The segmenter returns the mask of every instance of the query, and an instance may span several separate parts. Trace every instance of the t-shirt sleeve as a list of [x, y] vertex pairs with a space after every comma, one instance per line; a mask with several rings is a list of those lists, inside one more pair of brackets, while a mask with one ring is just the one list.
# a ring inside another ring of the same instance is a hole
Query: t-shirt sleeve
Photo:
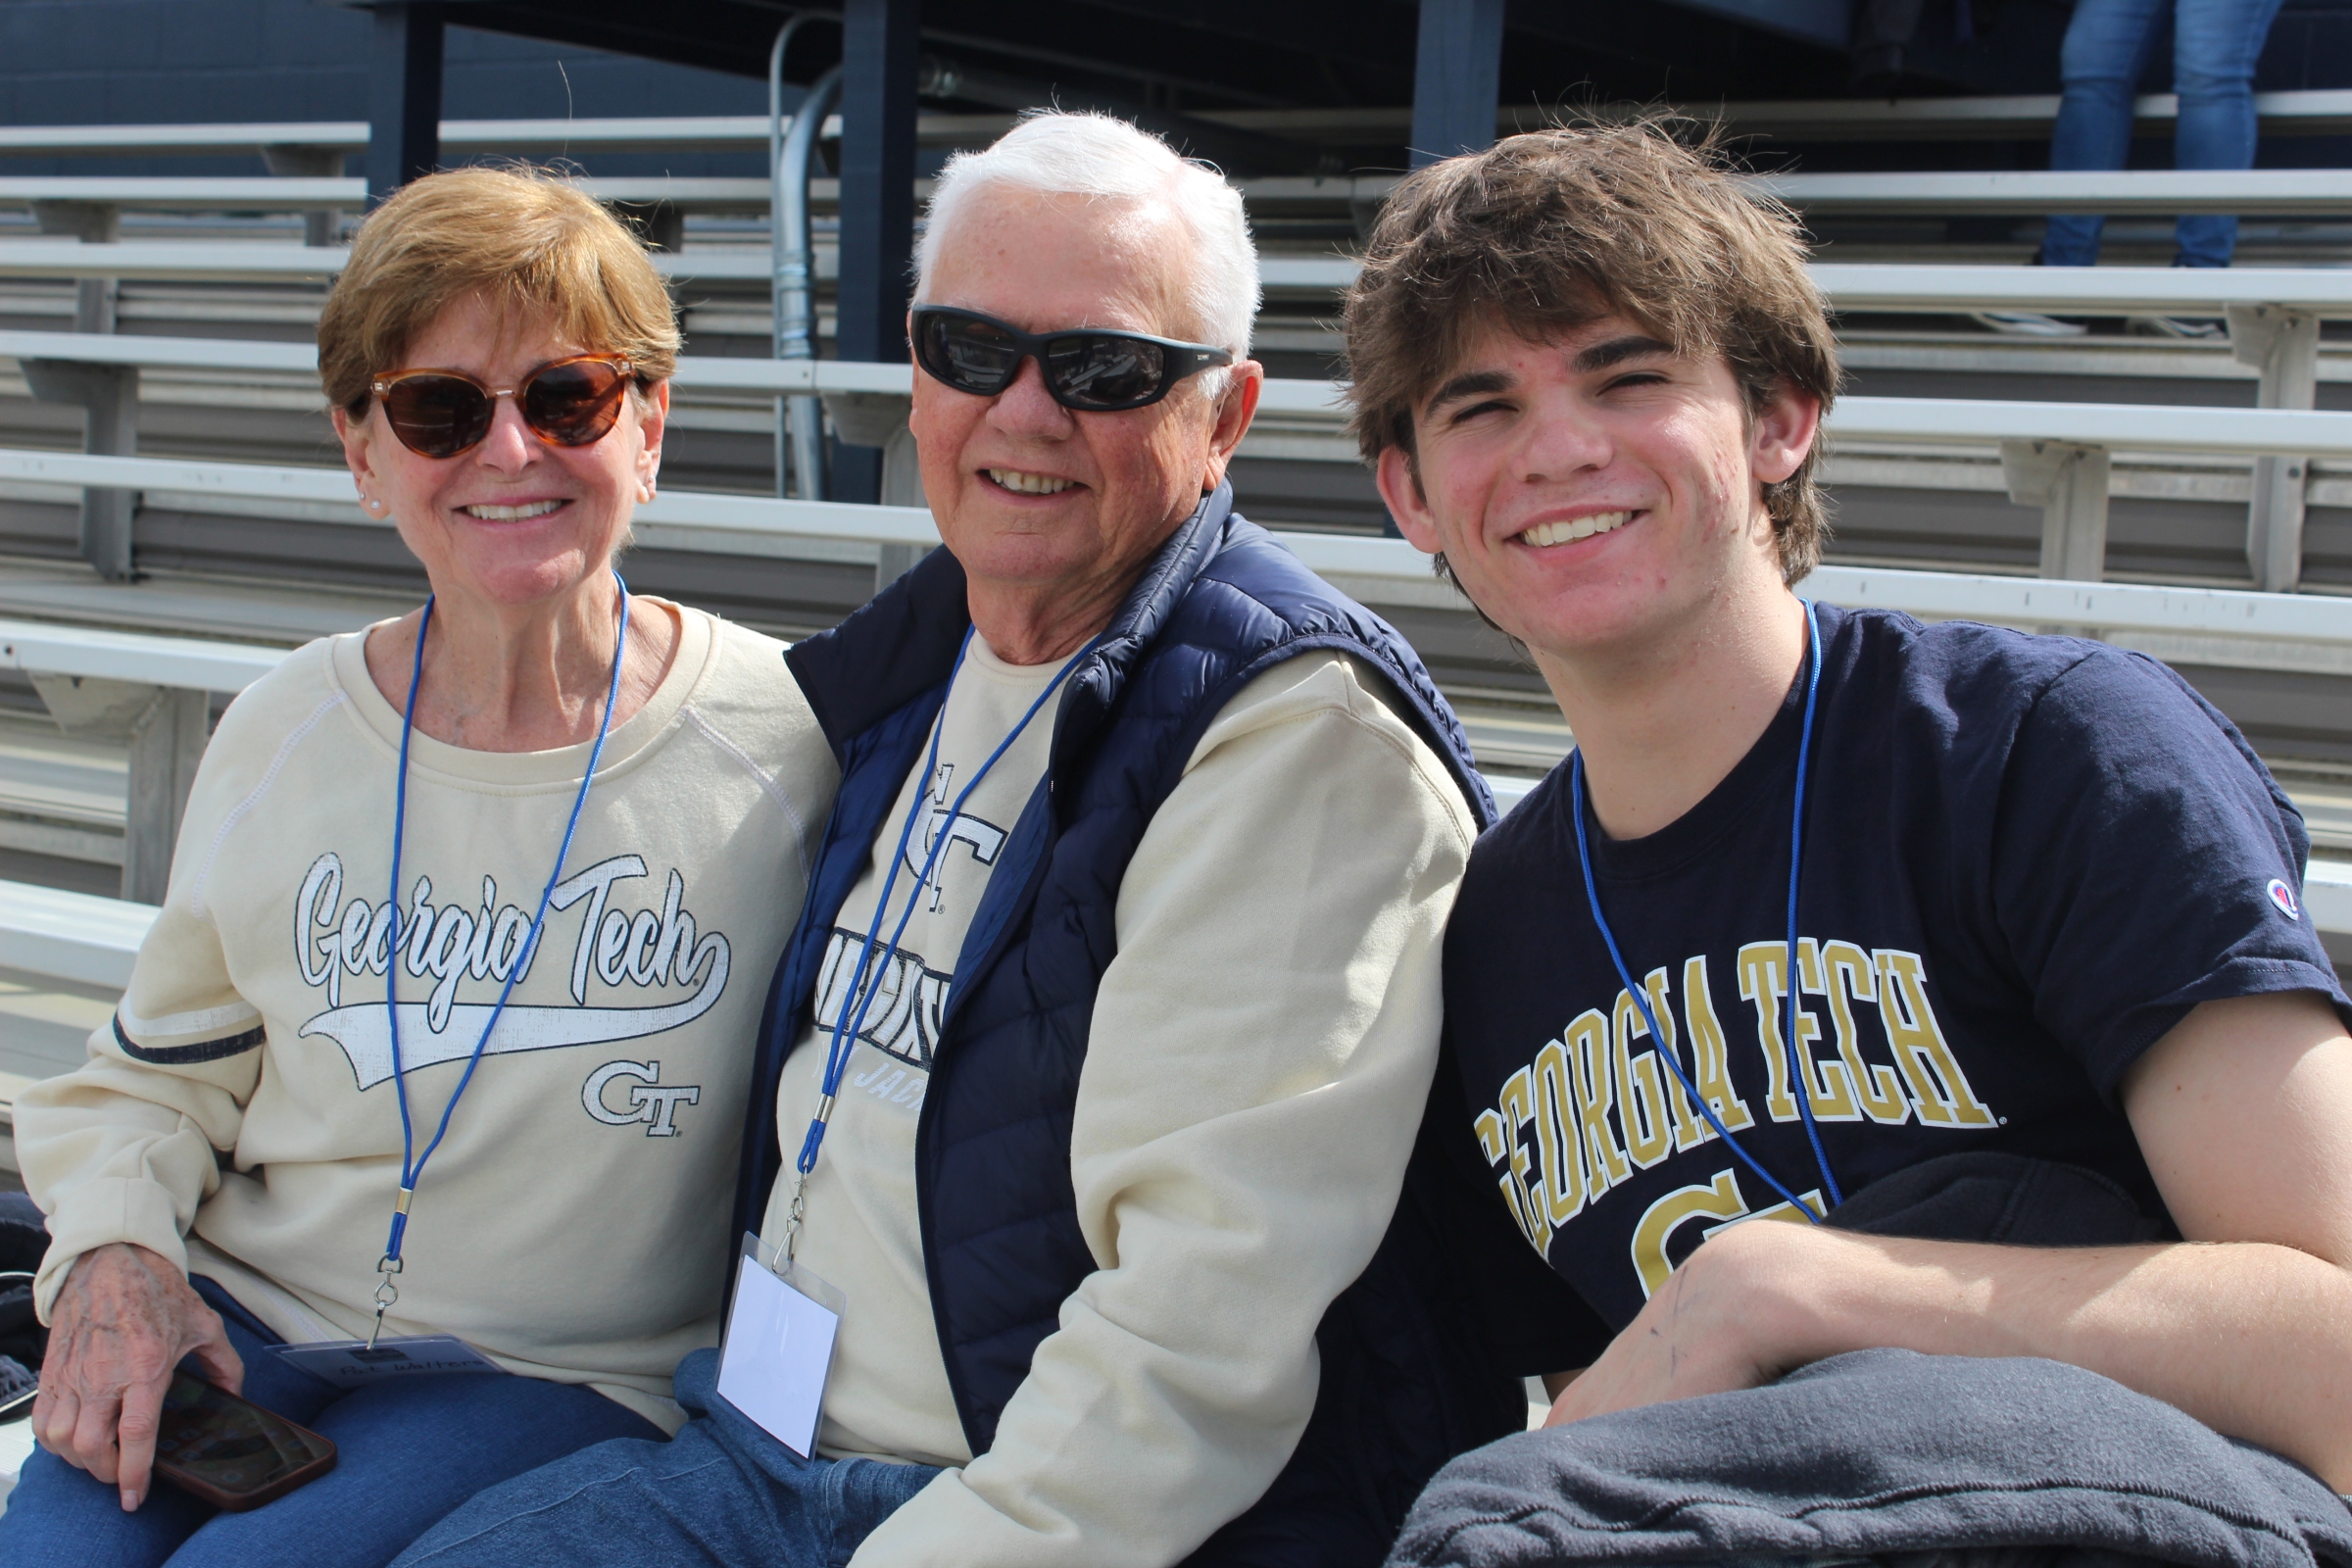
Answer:
[[2171, 671], [2144, 658], [2102, 653], [2087, 657], [2051, 681], [2021, 720], [2002, 774], [1989, 860], [1990, 896], [2008, 956], [2032, 994], [2035, 1017], [2079, 1059], [2111, 1104], [2130, 1066], [2196, 1004], [2228, 997], [2306, 990], [2322, 993], [2349, 1019], [2352, 1009], [2300, 899], [2308, 841], [2300, 817], [2227, 722]]

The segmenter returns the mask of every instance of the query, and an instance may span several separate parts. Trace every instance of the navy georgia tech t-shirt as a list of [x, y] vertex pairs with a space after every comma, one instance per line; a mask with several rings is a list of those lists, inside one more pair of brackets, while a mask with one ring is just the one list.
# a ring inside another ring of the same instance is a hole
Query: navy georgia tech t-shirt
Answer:
[[[2087, 1166], [2124, 1186], [2151, 1215], [2164, 1211], [2116, 1097], [2127, 1068], [2197, 1002], [2245, 994], [2312, 989], [2352, 1012], [2299, 897], [2308, 842], [2300, 817], [2230, 723], [2163, 664], [2099, 643], [1819, 607], [1824, 662], [1812, 757], [1796, 961], [1801, 1057], [1829, 1163], [1846, 1197], [1887, 1173], [1946, 1153], [1990, 1149]], [[1803, 693], [1802, 676], [1750, 754], [1692, 810], [1647, 838], [1611, 843], [1587, 816], [1602, 908], [1666, 1038], [1651, 1039], [1588, 912], [1563, 762], [1477, 846], [1451, 918], [1446, 953], [1446, 1032], [1488, 1180], [1517, 1231], [1592, 1309], [1582, 1347], [1554, 1344], [1554, 1356], [1593, 1354], [1713, 1228], [1750, 1217], [1799, 1218], [1696, 1115], [1657, 1054], [1669, 1051], [1750, 1155], [1814, 1206], [1824, 1201], [1783, 1049], [1790, 812]]]

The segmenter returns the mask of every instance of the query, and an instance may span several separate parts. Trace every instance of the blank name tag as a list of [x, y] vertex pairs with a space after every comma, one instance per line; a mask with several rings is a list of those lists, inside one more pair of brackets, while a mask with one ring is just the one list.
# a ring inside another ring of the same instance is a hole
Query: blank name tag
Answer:
[[811, 1456], [843, 1303], [840, 1294], [801, 1269], [782, 1279], [763, 1261], [764, 1247], [748, 1235], [722, 1348], [717, 1393], [746, 1416], [803, 1458]]
[[505, 1373], [500, 1367], [452, 1335], [379, 1338], [372, 1348], [359, 1340], [277, 1346], [272, 1348], [284, 1361], [333, 1384], [347, 1387], [374, 1381], [459, 1373]]

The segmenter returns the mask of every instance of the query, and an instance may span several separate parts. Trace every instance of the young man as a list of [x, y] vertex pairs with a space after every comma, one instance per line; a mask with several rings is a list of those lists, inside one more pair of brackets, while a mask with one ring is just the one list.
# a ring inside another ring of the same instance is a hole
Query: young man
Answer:
[[[1557, 1395], [1552, 1425], [1758, 1389], [1829, 1357], [1883, 1347], [1947, 1357], [2041, 1357], [2112, 1379], [2116, 1397], [2277, 1452], [2352, 1491], [2352, 1051], [2345, 996], [2299, 903], [2303, 824], [2232, 726], [2161, 663], [2094, 643], [1805, 604], [1793, 590], [1820, 556], [1819, 425], [1838, 380], [1832, 334], [1788, 216], [1747, 195], [1711, 156], [1642, 126], [1524, 135], [1413, 174], [1392, 197], [1348, 308], [1358, 436], [1396, 522], [1536, 663], [1582, 753], [1555, 770], [1474, 852], [1446, 940], [1446, 1029], [1471, 1127], [1512, 1223], [1555, 1275], [1541, 1312], [1518, 1314]], [[1956, 1153], [1967, 1178], [2016, 1177], [1965, 1242], [1811, 1223], [1873, 1185], [1949, 1207], [1961, 1189], [1921, 1165]], [[2112, 1246], [2023, 1247], [2083, 1231], [2001, 1228], [2060, 1189], [2118, 1206]]]

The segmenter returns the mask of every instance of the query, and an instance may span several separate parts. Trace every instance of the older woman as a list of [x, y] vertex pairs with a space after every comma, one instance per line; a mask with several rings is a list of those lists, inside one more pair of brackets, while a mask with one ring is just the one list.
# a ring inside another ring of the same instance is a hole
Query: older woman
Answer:
[[[169, 890], [115, 1020], [92, 1039], [88, 1063], [16, 1102], [19, 1155], [54, 1236], [36, 1289], [52, 1332], [34, 1427], [41, 1444], [0, 1520], [0, 1561], [376, 1565], [474, 1491], [593, 1442], [675, 1428], [668, 1375], [684, 1352], [714, 1343], [751, 1044], [769, 973], [801, 902], [808, 835], [829, 808], [835, 767], [775, 643], [682, 607], [627, 593], [612, 569], [635, 505], [653, 497], [678, 338], [662, 282], [623, 227], [561, 181], [477, 169], [418, 180], [369, 218], [319, 324], [321, 375], [365, 508], [391, 522], [424, 566], [433, 596], [413, 614], [305, 647], [240, 697], [220, 722], [191, 796]], [[153, 1477], [159, 1400], [183, 1356], [206, 1377], [334, 1440], [335, 1471], [252, 1512], [218, 1512]], [[487, 1365], [466, 1375], [368, 1376], [376, 1359], [279, 1350], [370, 1337], [453, 1336]]]

